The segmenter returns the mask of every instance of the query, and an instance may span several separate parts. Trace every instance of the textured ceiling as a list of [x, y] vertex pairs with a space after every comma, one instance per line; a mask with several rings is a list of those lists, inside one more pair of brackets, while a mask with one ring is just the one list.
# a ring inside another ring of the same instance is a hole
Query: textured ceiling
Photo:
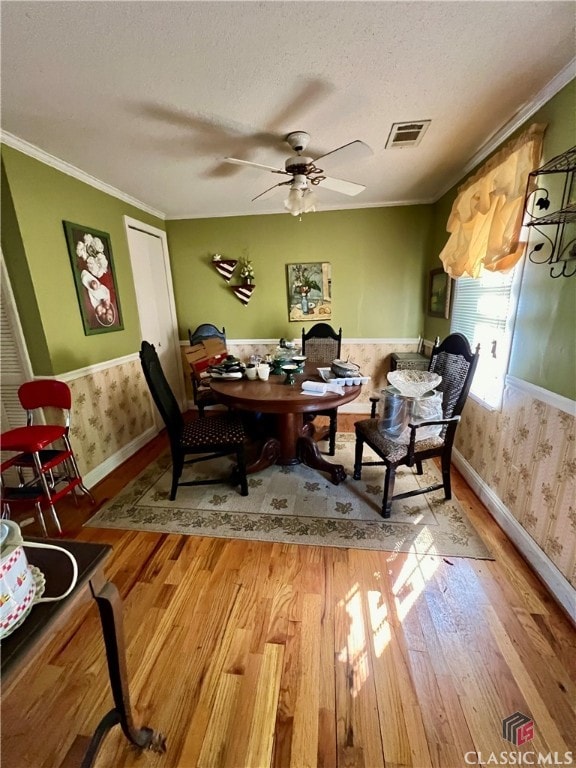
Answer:
[[[289, 131], [304, 130], [313, 136], [306, 154], [315, 157], [358, 138], [371, 146], [374, 154], [355, 163], [330, 168], [330, 175], [365, 184], [367, 189], [353, 199], [322, 188], [318, 195], [322, 209], [428, 202], [443, 194], [543, 90], [574, 77], [574, 2], [433, 2], [274, 2], [9, 2], [2, 2], [1, 122], [8, 144], [15, 137], [75, 167], [171, 218], [282, 212], [283, 193], [251, 203], [251, 199], [281, 179], [267, 171], [222, 163], [226, 155], [279, 167], [291, 152], [282, 139]], [[417, 148], [384, 149], [393, 122], [430, 119], [432, 123]]]

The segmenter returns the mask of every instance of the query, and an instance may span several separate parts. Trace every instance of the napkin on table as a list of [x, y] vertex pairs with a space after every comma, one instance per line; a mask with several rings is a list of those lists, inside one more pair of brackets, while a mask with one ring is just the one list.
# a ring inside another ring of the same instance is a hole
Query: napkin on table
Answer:
[[339, 394], [344, 394], [343, 388], [339, 385], [328, 383], [324, 383], [312, 381], [304, 381], [302, 384], [302, 390], [304, 394], [310, 395], [321, 396], [329, 392], [333, 392]]

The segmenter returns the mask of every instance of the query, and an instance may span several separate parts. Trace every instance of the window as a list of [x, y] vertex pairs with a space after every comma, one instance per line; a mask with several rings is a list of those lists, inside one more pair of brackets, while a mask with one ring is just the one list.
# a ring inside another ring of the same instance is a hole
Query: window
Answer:
[[473, 348], [480, 343], [480, 357], [471, 388], [471, 393], [492, 408], [500, 408], [509, 359], [518, 292], [522, 269], [519, 264], [509, 273], [483, 271], [478, 279], [462, 277], [456, 280], [451, 322], [451, 332], [459, 332], [465, 335]]

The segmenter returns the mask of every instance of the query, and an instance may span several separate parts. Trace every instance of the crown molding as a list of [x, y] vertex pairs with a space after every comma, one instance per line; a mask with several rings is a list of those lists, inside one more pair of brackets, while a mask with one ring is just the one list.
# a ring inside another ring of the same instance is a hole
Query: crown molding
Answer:
[[6, 131], [2, 131], [0, 138], [1, 142], [57, 170], [97, 189], [162, 220], [166, 218], [163, 212], [151, 207], [139, 200], [96, 178], [76, 167], [50, 154], [30, 143]]
[[564, 87], [576, 77], [576, 58], [574, 58], [529, 102], [521, 107], [506, 123], [493, 134], [471, 158], [457, 177], [453, 177], [451, 181], [436, 198], [433, 202], [437, 201], [487, 157], [517, 129], [550, 100]]

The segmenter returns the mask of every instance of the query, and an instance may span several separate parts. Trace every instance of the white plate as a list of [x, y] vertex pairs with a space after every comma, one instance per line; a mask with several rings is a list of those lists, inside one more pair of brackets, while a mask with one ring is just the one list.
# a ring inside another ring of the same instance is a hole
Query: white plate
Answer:
[[243, 378], [243, 372], [233, 372], [231, 373], [226, 373], [222, 374], [214, 373], [211, 374], [211, 378], [221, 380], [237, 380]]

